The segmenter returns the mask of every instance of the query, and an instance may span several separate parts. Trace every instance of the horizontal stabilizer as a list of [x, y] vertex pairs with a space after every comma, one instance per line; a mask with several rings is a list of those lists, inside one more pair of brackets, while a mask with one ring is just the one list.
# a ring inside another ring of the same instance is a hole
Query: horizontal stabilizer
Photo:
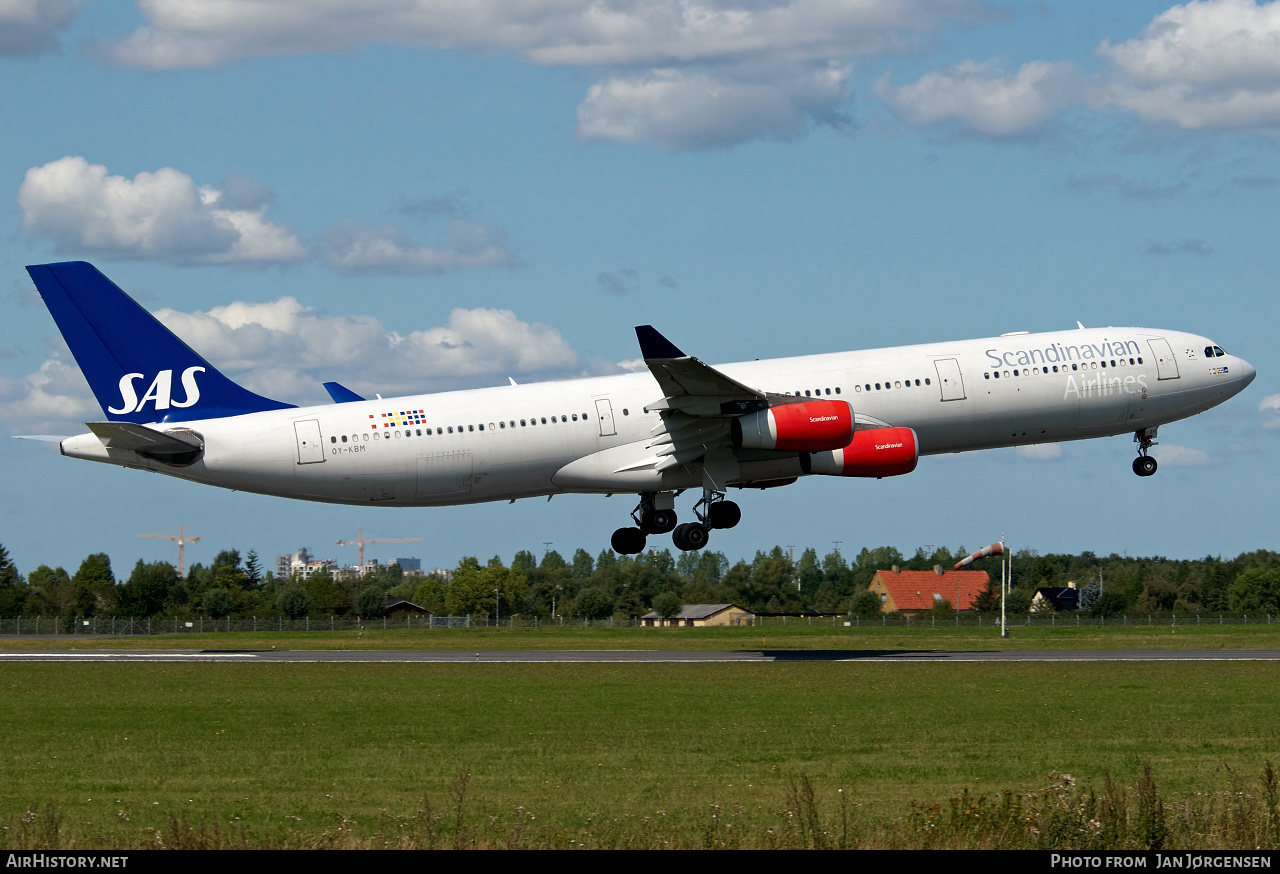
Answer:
[[192, 437], [156, 431], [142, 425], [124, 422], [87, 422], [89, 428], [99, 439], [107, 449], [120, 449], [133, 451], [145, 457], [165, 458], [197, 453], [203, 448], [201, 443]]
[[323, 386], [335, 403], [345, 403], [363, 401], [366, 399], [337, 382], [323, 382]]

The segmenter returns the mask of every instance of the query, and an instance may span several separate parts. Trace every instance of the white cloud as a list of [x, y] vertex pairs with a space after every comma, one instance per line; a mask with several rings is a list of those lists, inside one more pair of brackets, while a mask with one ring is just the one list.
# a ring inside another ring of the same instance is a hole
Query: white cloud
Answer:
[[[403, 333], [388, 329], [375, 318], [362, 315], [331, 315], [289, 297], [262, 303], [236, 302], [209, 310], [188, 313], [167, 309], [157, 310], [156, 317], [230, 378], [265, 396], [300, 404], [329, 402], [321, 383], [333, 379], [370, 398], [376, 394], [388, 396], [506, 384], [508, 375], [525, 382], [622, 371], [616, 364], [583, 361], [555, 327], [521, 320], [510, 310], [483, 308], [453, 310], [446, 325]], [[79, 424], [103, 416], [72, 357], [60, 348], [36, 372], [17, 379], [0, 378], [0, 420], [11, 433], [77, 433]]]
[[101, 416], [100, 410], [87, 383], [68, 353], [56, 353], [43, 363], [37, 372], [15, 379], [0, 376], [0, 416], [15, 434], [50, 433], [71, 434], [65, 423], [87, 421]]
[[[265, 214], [270, 200], [260, 195], [258, 205], [245, 209], [243, 202], [225, 205], [223, 192], [210, 186], [197, 186], [189, 176], [171, 168], [139, 173], [132, 179], [108, 175], [106, 166], [90, 164], [82, 157], [69, 156], [28, 170], [17, 196], [23, 215], [23, 232], [30, 239], [50, 239], [59, 253], [97, 256], [114, 260], [153, 260], [182, 265], [245, 262], [268, 263], [303, 259], [309, 255], [291, 229], [267, 221]], [[247, 187], [246, 177], [236, 176], [231, 185], [239, 193]]]
[[0, 57], [38, 54], [58, 48], [58, 33], [68, 27], [75, 16], [79, 5], [78, 0], [0, 0]]
[[519, 260], [508, 250], [503, 233], [490, 225], [458, 219], [451, 220], [445, 241], [437, 247], [413, 242], [401, 227], [387, 223], [369, 226], [350, 219], [335, 224], [318, 236], [318, 252], [329, 267], [344, 275], [435, 275], [457, 269], [511, 267], [517, 266]]
[[1221, 128], [1274, 128], [1280, 124], [1280, 3], [1258, 4], [1252, 0], [1215, 0], [1175, 6], [1156, 16], [1138, 37], [1116, 45], [1104, 40], [1096, 52], [1111, 65], [1106, 102], [1135, 112], [1144, 122], [1169, 124], [1188, 129]]
[[1085, 78], [1073, 63], [1037, 61], [1026, 63], [1014, 74], [1007, 74], [998, 60], [993, 59], [981, 63], [967, 60], [942, 70], [927, 74], [912, 83], [894, 87], [886, 75], [878, 81], [875, 92], [902, 119], [911, 124], [928, 124], [946, 121], [956, 122], [981, 135], [1003, 137], [1021, 134], [1038, 126], [1066, 107], [1080, 100]]
[[583, 68], [603, 74], [579, 108], [579, 136], [625, 142], [648, 141], [672, 150], [730, 145], [755, 137], [786, 138], [800, 135], [811, 121], [831, 121], [847, 98], [845, 84], [853, 58], [911, 51], [925, 46], [950, 20], [977, 21], [994, 16], [985, 4], [963, 0], [525, 0], [328, 0], [320, 13], [313, 4], [283, 4], [273, 0], [139, 0], [148, 24], [122, 39], [97, 42], [90, 52], [108, 63], [154, 70], [217, 67], [250, 56], [352, 52], [378, 42], [439, 50], [459, 50], [483, 56], [508, 53], [536, 66]]
[[481, 54], [509, 52], [539, 66], [662, 66], [674, 63], [792, 62], [906, 51], [920, 46], [949, 19], [974, 20], [992, 17], [980, 4], [955, 0], [653, 0], [530, 0], [517, 4], [496, 0], [328, 0], [319, 11], [314, 4], [283, 4], [273, 0], [140, 0], [138, 5], [149, 23], [125, 38], [98, 43], [96, 53], [110, 62], [154, 70], [219, 66], [250, 56], [352, 52], [371, 44], [388, 43], [431, 49], [455, 49]]
[[1017, 447], [1016, 452], [1019, 457], [1031, 461], [1051, 461], [1061, 459], [1062, 451], [1060, 444], [1049, 444], [1036, 444]]
[[370, 316], [333, 316], [287, 297], [267, 303], [234, 303], [205, 312], [185, 313], [164, 309], [155, 316], [233, 379], [243, 379], [252, 390], [283, 400], [323, 397], [321, 382], [335, 379], [358, 391], [363, 385], [368, 393], [399, 394], [503, 382], [508, 374], [544, 379], [576, 375], [582, 362], [558, 330], [544, 324], [524, 322], [508, 309], [454, 309], [446, 326], [401, 333], [388, 329]]
[[1263, 427], [1270, 430], [1280, 429], [1280, 394], [1274, 394], [1266, 397], [1260, 403], [1258, 409], [1263, 418]]
[[1158, 449], [1152, 451], [1160, 467], [1171, 468], [1195, 468], [1212, 466], [1219, 462], [1205, 451], [1178, 445], [1161, 443]]
[[833, 67], [815, 71], [804, 70], [795, 75], [773, 75], [760, 82], [701, 70], [659, 69], [637, 76], [614, 76], [592, 86], [578, 110], [578, 134], [587, 139], [651, 143], [671, 151], [718, 146], [729, 146], [760, 138], [787, 140], [804, 135], [811, 120], [835, 118], [835, 108], [847, 99], [849, 67]]

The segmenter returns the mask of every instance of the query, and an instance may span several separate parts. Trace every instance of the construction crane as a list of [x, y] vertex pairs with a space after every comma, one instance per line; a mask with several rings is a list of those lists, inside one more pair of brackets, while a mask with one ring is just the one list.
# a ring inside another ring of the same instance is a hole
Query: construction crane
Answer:
[[357, 541], [337, 541], [337, 545], [358, 545], [359, 549], [359, 566], [362, 572], [365, 566], [364, 551], [366, 544], [379, 543], [396, 543], [421, 542], [426, 539], [421, 537], [411, 538], [389, 538], [367, 539], [363, 537], [363, 528], [358, 531]]
[[184, 546], [186, 542], [196, 542], [200, 540], [200, 536], [195, 536], [189, 537], [185, 536], [184, 526], [179, 525], [179, 535], [138, 534], [137, 537], [142, 538], [176, 540], [178, 544], [178, 573], [180, 578], [185, 578]]

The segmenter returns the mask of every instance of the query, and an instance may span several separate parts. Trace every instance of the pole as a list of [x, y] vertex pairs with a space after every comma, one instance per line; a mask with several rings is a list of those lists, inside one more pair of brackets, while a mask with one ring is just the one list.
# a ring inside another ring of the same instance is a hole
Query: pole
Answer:
[[[1002, 558], [1001, 563], [1002, 583], [1001, 606], [1001, 638], [1009, 638], [1006, 609], [1007, 598], [1011, 581], [1011, 558], [1005, 548], [1004, 535], [1002, 534], [1001, 546]], [[1008, 571], [1006, 574], [1006, 561], [1008, 561]]]

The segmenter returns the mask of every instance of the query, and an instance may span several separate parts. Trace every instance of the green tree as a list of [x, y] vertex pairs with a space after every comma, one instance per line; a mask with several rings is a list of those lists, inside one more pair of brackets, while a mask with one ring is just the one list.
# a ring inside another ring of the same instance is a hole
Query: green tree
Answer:
[[590, 577], [594, 570], [594, 562], [591, 556], [586, 550], [580, 548], [575, 551], [572, 564], [572, 577], [576, 580], [584, 580]]
[[809, 547], [803, 553], [795, 571], [801, 593], [808, 598], [813, 598], [825, 579], [824, 575], [815, 550]]
[[235, 607], [235, 602], [231, 594], [227, 589], [219, 588], [205, 590], [201, 597], [201, 605], [207, 615], [215, 619], [221, 619], [230, 615]]
[[311, 598], [297, 581], [292, 581], [281, 590], [277, 600], [277, 606], [280, 612], [287, 618], [296, 620], [306, 617], [309, 613], [311, 605]]
[[357, 597], [356, 604], [356, 613], [363, 619], [370, 619], [382, 616], [384, 605], [386, 601], [384, 591], [380, 586], [369, 586], [362, 590]]
[[253, 590], [258, 589], [262, 583], [262, 574], [259, 557], [255, 550], [250, 550], [246, 558], [244, 572], [245, 570], [244, 584], [246, 588]]
[[115, 580], [111, 569], [109, 557], [104, 553], [96, 553], [85, 558], [71, 582], [71, 608], [77, 615], [89, 617], [110, 609], [112, 605], [115, 585]]
[[1240, 573], [1230, 585], [1227, 592], [1229, 608], [1234, 611], [1251, 612], [1274, 612], [1280, 609], [1280, 568], [1270, 568], [1256, 567]]
[[70, 614], [72, 598], [70, 578], [62, 567], [52, 568], [41, 564], [28, 577], [27, 606], [31, 612], [49, 616], [58, 615], [65, 616]]
[[0, 617], [7, 617], [16, 616], [22, 613], [27, 593], [25, 583], [12, 562], [6, 549], [0, 544]]
[[881, 601], [875, 593], [869, 590], [863, 590], [853, 597], [850, 610], [856, 616], [863, 619], [875, 618], [881, 614]]
[[653, 599], [652, 606], [662, 619], [668, 620], [679, 614], [683, 608], [681, 600], [676, 593], [668, 591], [660, 593]]
[[974, 598], [973, 605], [975, 612], [982, 614], [989, 614], [998, 612], [1000, 608], [1000, 582], [993, 578], [989, 578], [987, 586]]
[[139, 559], [129, 579], [116, 590], [117, 611], [123, 616], [139, 618], [161, 615], [167, 606], [175, 601], [179, 593], [179, 578], [175, 569], [167, 562], [146, 563]]
[[459, 564], [445, 593], [446, 608], [451, 615], [458, 615], [478, 613], [494, 615], [500, 606], [504, 615], [523, 611], [527, 597], [527, 581], [524, 576], [499, 564], [481, 568], [475, 557], [467, 557]]
[[614, 600], [606, 593], [597, 587], [587, 587], [580, 591], [574, 601], [574, 615], [583, 618], [594, 620], [604, 619], [612, 614], [614, 607]]

